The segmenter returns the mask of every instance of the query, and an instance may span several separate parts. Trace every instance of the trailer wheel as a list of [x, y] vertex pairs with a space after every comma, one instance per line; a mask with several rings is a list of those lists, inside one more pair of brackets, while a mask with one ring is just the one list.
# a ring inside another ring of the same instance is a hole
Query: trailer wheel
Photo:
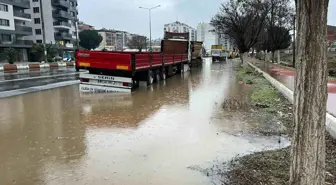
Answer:
[[148, 72], [148, 77], [147, 81], [148, 85], [149, 85], [153, 84], [154, 80], [153, 72], [150, 70]]
[[183, 74], [184, 72], [184, 64], [182, 62], [180, 65], [180, 73]]
[[164, 68], [161, 72], [161, 76], [162, 80], [166, 80], [166, 72]]

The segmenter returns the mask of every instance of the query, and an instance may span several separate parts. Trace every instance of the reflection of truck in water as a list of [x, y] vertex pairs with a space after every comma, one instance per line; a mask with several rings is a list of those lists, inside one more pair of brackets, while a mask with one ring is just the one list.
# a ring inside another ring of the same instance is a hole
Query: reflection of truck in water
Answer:
[[224, 47], [225, 46], [219, 45], [212, 45], [211, 48], [211, 53], [212, 61], [223, 61], [223, 60], [225, 61], [228, 56], [228, 54]]
[[182, 76], [175, 75], [172, 79], [174, 83], [165, 83], [154, 85], [155, 93], [151, 93], [144, 89], [140, 89], [135, 93], [120, 93], [108, 94], [104, 93], [100, 94], [90, 93], [80, 93], [81, 100], [80, 105], [82, 109], [81, 123], [93, 126], [111, 126], [119, 128], [134, 127], [138, 127], [140, 123], [153, 114], [158, 111], [158, 107], [172, 105], [176, 104], [177, 100], [179, 104], [188, 104], [189, 102], [190, 76], [186, 75]]

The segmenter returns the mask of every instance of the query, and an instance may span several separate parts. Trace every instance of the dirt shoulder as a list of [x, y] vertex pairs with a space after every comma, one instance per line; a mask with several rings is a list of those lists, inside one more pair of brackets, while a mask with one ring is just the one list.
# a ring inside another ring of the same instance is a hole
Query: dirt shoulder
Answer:
[[[216, 176], [219, 174], [222, 184], [238, 185], [269, 184], [274, 184], [279, 185], [284, 184], [288, 184], [289, 179], [290, 157], [290, 147], [283, 149], [259, 152], [244, 156], [235, 158], [229, 162], [221, 164], [215, 169], [211, 169], [211, 171], [217, 171]], [[252, 115], [260, 117], [260, 121], [268, 121], [266, 119], [276, 120], [278, 125], [284, 129], [280, 129], [266, 132], [263, 134], [285, 134], [291, 137], [292, 129], [292, 105], [274, 88], [259, 74], [248, 68], [239, 68], [237, 72], [237, 83], [251, 86], [251, 91], [250, 91], [247, 99], [247, 103], [254, 114]], [[326, 135], [326, 184], [336, 184], [336, 140], [329, 135]], [[228, 103], [224, 101], [223, 108], [227, 110]], [[270, 124], [274, 124], [271, 120]]]

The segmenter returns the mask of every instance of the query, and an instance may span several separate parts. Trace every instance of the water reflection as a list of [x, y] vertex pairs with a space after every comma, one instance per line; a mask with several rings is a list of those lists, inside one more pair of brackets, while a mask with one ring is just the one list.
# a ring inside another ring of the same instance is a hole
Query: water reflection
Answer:
[[202, 69], [195, 70], [183, 76], [177, 75], [163, 83], [157, 84], [150, 88], [142, 88], [130, 95], [102, 94], [80, 94], [77, 86], [62, 88], [5, 99], [0, 99], [1, 110], [0, 115], [0, 150], [0, 184], [46, 184], [50, 185], [69, 184], [73, 185], [94, 184], [136, 184], [140, 185], [157, 184], [166, 185], [176, 184], [186, 185], [211, 184], [210, 180], [199, 172], [187, 168], [196, 165], [206, 168], [213, 164], [213, 160], [228, 160], [236, 155], [262, 149], [278, 147], [278, 138], [233, 135], [235, 128], [248, 129], [246, 120], [234, 121], [234, 125], [229, 123], [236, 119], [226, 117], [222, 119], [212, 118], [219, 112], [221, 102], [226, 98], [231, 96], [240, 97], [244, 89], [235, 82], [232, 62], [214, 64], [205, 64]]
[[81, 127], [79, 109], [74, 108], [73, 101], [76, 101], [76, 97], [72, 88], [66, 88], [24, 95], [0, 100], [1, 111], [0, 112], [0, 173], [0, 184], [40, 184], [45, 174], [44, 167], [46, 161], [53, 161], [59, 163], [68, 163], [72, 160], [80, 159], [85, 153], [86, 148], [84, 140], [85, 128]]

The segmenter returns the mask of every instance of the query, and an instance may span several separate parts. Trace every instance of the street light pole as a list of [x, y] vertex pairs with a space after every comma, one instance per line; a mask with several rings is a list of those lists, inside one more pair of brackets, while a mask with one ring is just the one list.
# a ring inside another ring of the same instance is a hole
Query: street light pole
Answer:
[[151, 33], [152, 35], [151, 31], [152, 33], [151, 28], [151, 10], [162, 6], [160, 5], [157, 6], [149, 8], [143, 7], [138, 7], [141, 9], [145, 9], [149, 11], [149, 28], [150, 32], [149, 39], [149, 46], [150, 44], [149, 48], [152, 53], [152, 42]]

